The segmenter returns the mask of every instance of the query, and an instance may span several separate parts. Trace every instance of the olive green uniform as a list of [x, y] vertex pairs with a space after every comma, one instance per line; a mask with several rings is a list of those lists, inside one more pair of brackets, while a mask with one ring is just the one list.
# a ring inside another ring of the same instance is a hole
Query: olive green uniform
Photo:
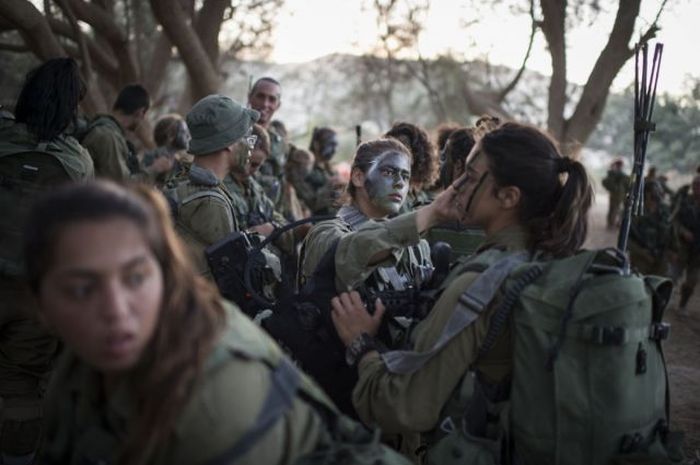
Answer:
[[125, 182], [137, 168], [134, 164], [135, 156], [128, 143], [121, 125], [111, 115], [100, 115], [90, 124], [90, 128], [81, 143], [90, 153], [94, 162], [96, 177], [111, 179], [118, 182]]
[[[271, 387], [271, 370], [283, 357], [279, 348], [264, 332], [232, 305], [228, 305], [226, 326], [208, 359], [200, 379], [193, 388], [184, 408], [177, 417], [173, 434], [154, 450], [144, 449], [140, 464], [193, 465], [207, 463], [220, 457], [251, 429]], [[119, 385], [107, 400], [101, 393], [101, 376], [70, 353], [65, 353], [51, 386], [47, 416], [46, 441], [42, 463], [53, 464], [115, 463], [124, 439], [127, 425], [137, 417], [138, 411], [129, 393], [128, 380]], [[323, 441], [326, 427], [315, 409], [296, 395], [290, 409], [273, 424], [236, 463], [243, 464], [291, 464], [300, 456], [313, 450]], [[316, 401], [328, 405], [327, 399], [309, 379], [302, 375], [300, 389], [313, 395]]]
[[678, 200], [677, 211], [675, 217], [676, 226], [678, 230], [684, 229], [693, 235], [693, 241], [688, 241], [679, 235], [679, 256], [681, 268], [681, 273], [685, 269], [685, 279], [681, 287], [680, 306], [685, 307], [700, 279], [700, 204], [696, 202], [688, 189], [683, 189]]
[[[429, 279], [432, 269], [429, 246], [426, 241], [420, 238], [415, 225], [415, 213], [405, 214], [389, 220], [371, 220], [364, 216], [354, 206], [344, 206], [339, 212], [338, 218], [317, 224], [310, 231], [303, 244], [300, 260], [299, 280], [302, 285], [310, 278], [324, 255], [334, 243], [338, 242], [335, 258], [336, 288], [338, 292], [345, 292], [367, 284], [379, 291], [386, 290], [403, 290], [409, 286], [418, 287]], [[381, 263], [374, 265], [368, 265], [376, 253], [391, 250], [389, 257]]]
[[608, 228], [614, 228], [617, 224], [621, 208], [622, 207], [630, 180], [629, 176], [619, 171], [609, 170], [605, 179], [603, 179], [602, 183], [604, 187], [609, 193], [609, 207], [607, 217], [607, 224]]
[[337, 209], [334, 205], [336, 198], [336, 193], [334, 187], [331, 182], [331, 178], [336, 174], [327, 168], [318, 164], [314, 164], [312, 171], [304, 177], [292, 175], [290, 179], [296, 191], [298, 197], [311, 212], [314, 215], [324, 215], [336, 213]]
[[281, 210], [285, 179], [284, 174], [284, 169], [286, 162], [287, 145], [282, 137], [270, 127], [267, 130], [270, 140], [270, 152], [268, 157], [255, 175], [256, 179], [260, 184], [277, 209]]
[[672, 245], [672, 225], [669, 208], [664, 204], [660, 204], [655, 212], [645, 211], [643, 215], [633, 217], [630, 229], [629, 244], [630, 261], [633, 267], [643, 274], [668, 275], [667, 265], [668, 263], [666, 253]]
[[[377, 425], [388, 433], [421, 433], [424, 440], [436, 428], [448, 403], [457, 395], [458, 386], [469, 370], [488, 331], [490, 318], [496, 307], [492, 302], [477, 320], [452, 339], [420, 369], [412, 374], [400, 375], [389, 373], [376, 351], [364, 357], [359, 364], [359, 380], [353, 392], [353, 402], [358, 414], [365, 424]], [[444, 283], [445, 289], [429, 315], [417, 325], [413, 334], [414, 350], [418, 352], [426, 352], [434, 345], [457, 305], [458, 299], [479, 274], [475, 272], [462, 270], [466, 260], [459, 260]], [[479, 359], [476, 367], [484, 376], [486, 382], [495, 384], [504, 380], [511, 372], [512, 362], [510, 327], [507, 325], [490, 351]], [[525, 250], [525, 236], [520, 229], [514, 228], [498, 232], [488, 239], [478, 252], [497, 247], [509, 251]]]
[[177, 206], [175, 228], [188, 246], [197, 269], [202, 274], [211, 278], [211, 274], [204, 253], [205, 249], [228, 235], [240, 229], [233, 204], [233, 197], [224, 184], [218, 179], [214, 173], [195, 164], [191, 166], [187, 179], [172, 189], [166, 191], [166, 195], [171, 198]]
[[[0, 453], [15, 456], [29, 454], [35, 450], [39, 440], [43, 395], [58, 345], [57, 340], [34, 318], [38, 310], [23, 278], [23, 260], [21, 256], [21, 242], [23, 223], [36, 195], [35, 186], [46, 190], [63, 183], [86, 180], [94, 177], [94, 168], [88, 152], [73, 138], [60, 136], [42, 147], [23, 123], [15, 123], [0, 128], [0, 178], [5, 178], [0, 189], [2, 217], [0, 221], [0, 312], [0, 422]], [[21, 179], [16, 186], [12, 174]], [[23, 188], [22, 182], [30, 184]], [[49, 154], [41, 150], [50, 150]]]
[[[241, 230], [246, 230], [261, 224], [272, 223], [277, 227], [282, 226], [288, 222], [275, 208], [274, 202], [267, 196], [262, 186], [253, 178], [249, 178], [244, 182], [237, 181], [230, 173], [224, 179], [223, 183], [231, 194], [233, 199], [233, 207]], [[294, 231], [288, 231], [279, 238], [275, 243], [285, 254], [294, 254], [295, 248]]]

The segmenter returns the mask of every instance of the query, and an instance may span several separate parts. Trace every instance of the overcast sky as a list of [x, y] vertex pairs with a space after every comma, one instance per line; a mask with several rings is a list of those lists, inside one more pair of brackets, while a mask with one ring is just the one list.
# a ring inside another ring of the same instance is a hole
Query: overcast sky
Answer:
[[[279, 15], [274, 40], [275, 47], [271, 59], [277, 62], [302, 62], [332, 53], [361, 53], [369, 49], [376, 40], [376, 25], [373, 12], [362, 7], [364, 0], [287, 0]], [[515, 67], [519, 66], [524, 54], [529, 33], [529, 19], [527, 15], [500, 14], [496, 17], [472, 11], [460, 0], [433, 0], [420, 41], [420, 49], [424, 56], [429, 56], [448, 50], [458, 52], [470, 58], [487, 55], [491, 62]], [[659, 86], [660, 91], [679, 92], [687, 75], [700, 77], [700, 0], [669, 0], [660, 21], [662, 28], [656, 40], [665, 44]], [[617, 1], [601, 0], [600, 2], [607, 11], [600, 14], [594, 24], [577, 28], [568, 34], [568, 76], [570, 81], [583, 84], [606, 40], [614, 19]], [[535, 43], [528, 67], [546, 74], [550, 74], [550, 61], [540, 32]], [[654, 18], [662, 0], [642, 0], [642, 10], [636, 24], [638, 31], [646, 27]], [[613, 85], [617, 90], [631, 84], [634, 75], [633, 60], [629, 60]], [[465, 28], [462, 24], [478, 19], [478, 23]]]

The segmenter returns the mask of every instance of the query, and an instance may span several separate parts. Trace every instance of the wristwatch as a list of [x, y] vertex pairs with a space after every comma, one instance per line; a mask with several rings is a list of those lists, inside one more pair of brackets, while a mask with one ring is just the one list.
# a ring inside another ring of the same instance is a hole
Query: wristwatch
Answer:
[[374, 351], [380, 351], [380, 343], [367, 333], [364, 332], [354, 339], [346, 349], [345, 356], [346, 363], [350, 366], [356, 365], [363, 356], [369, 352]]

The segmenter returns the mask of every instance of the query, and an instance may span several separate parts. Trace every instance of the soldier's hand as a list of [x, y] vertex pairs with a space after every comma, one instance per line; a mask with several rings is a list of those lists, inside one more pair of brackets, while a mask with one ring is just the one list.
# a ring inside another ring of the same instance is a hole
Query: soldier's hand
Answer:
[[265, 223], [263, 224], [257, 225], [249, 228], [250, 231], [255, 232], [262, 235], [263, 236], [267, 237], [268, 236], [273, 232], [275, 228], [273, 224], [269, 223]]
[[349, 293], [342, 293], [331, 300], [331, 304], [333, 309], [331, 314], [334, 325], [339, 336], [342, 342], [347, 346], [354, 340], [364, 332], [373, 337], [377, 334], [385, 309], [383, 304], [379, 298], [375, 303], [375, 310], [373, 314], [369, 313], [358, 292], [353, 291]]
[[465, 215], [465, 208], [468, 196], [461, 187], [460, 178], [442, 192], [428, 205], [419, 209], [417, 215], [417, 226], [420, 233], [438, 224], [446, 222], [457, 221], [462, 222]]

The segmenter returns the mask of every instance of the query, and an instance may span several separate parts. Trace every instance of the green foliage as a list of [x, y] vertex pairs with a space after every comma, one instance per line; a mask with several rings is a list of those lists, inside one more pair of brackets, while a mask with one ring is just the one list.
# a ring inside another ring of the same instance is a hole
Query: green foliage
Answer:
[[[656, 131], [651, 133], [647, 150], [647, 165], [655, 165], [662, 171], [677, 169], [680, 173], [694, 171], [700, 161], [700, 77], [689, 80], [688, 91], [685, 95], [677, 96], [666, 94], [658, 95], [652, 119], [656, 124]], [[604, 150], [612, 154], [624, 156], [631, 160], [633, 147], [633, 90], [631, 86], [622, 94], [611, 94], [602, 121], [587, 144], [590, 148]]]

